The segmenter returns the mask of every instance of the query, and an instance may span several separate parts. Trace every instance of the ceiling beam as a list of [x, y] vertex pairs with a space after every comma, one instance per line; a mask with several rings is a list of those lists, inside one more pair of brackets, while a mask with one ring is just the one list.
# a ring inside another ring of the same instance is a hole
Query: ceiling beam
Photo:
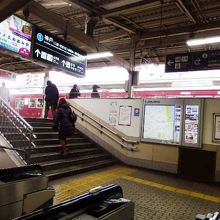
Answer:
[[[74, 27], [68, 20], [64, 20], [63, 17], [53, 12], [48, 10], [38, 3], [33, 1], [30, 5], [29, 9], [30, 13], [31, 13], [38, 17], [45, 22], [48, 23], [63, 33], [65, 33], [67, 37], [69, 37], [75, 41], [76, 41], [82, 46], [86, 48], [88, 52], [97, 52], [97, 49], [95, 40], [85, 34], [80, 30]], [[129, 63], [121, 58], [116, 56], [117, 57], [114, 56], [107, 59], [111, 60], [110, 61], [127, 69], [129, 68]], [[99, 50], [102, 51], [106, 50], [105, 46], [99, 45]]]
[[[99, 16], [101, 14], [105, 12], [107, 12], [108, 11], [102, 8], [96, 7], [95, 7], [87, 2], [86, 2], [82, 0], [68, 0], [71, 2], [79, 6], [84, 9], [85, 9], [90, 13], [95, 16]], [[105, 22], [113, 24], [113, 25], [118, 27], [130, 33], [136, 33], [135, 29], [131, 28], [128, 26], [112, 18], [107, 18], [103, 19]]]
[[107, 33], [103, 34], [105, 35], [99, 36], [97, 37], [100, 43], [104, 43], [116, 38], [123, 37], [128, 35], [129, 34], [122, 30], [118, 30], [113, 32]]
[[135, 34], [136, 32], [136, 30], [120, 22], [115, 19], [111, 18], [104, 18], [104, 22], [105, 21], [108, 23], [114, 24], [113, 25], [118, 27], [130, 33]]
[[29, 6], [29, 12], [33, 14], [39, 18], [43, 21], [51, 25], [60, 31], [68, 36], [69, 36], [82, 46], [82, 45], [87, 47], [85, 48], [89, 51], [96, 51], [96, 45], [93, 39], [90, 37], [84, 34], [83, 32], [76, 28], [70, 23], [61, 16], [47, 9], [38, 3], [33, 1]]
[[0, 7], [0, 22], [1, 22], [6, 19], [6, 18], [10, 16], [23, 7], [28, 3], [32, 0], [30, 0], [1, 0]]
[[177, 0], [176, 4], [177, 6], [189, 19], [191, 21], [194, 23], [197, 23], [195, 18], [194, 17], [190, 12], [189, 8], [187, 8], [187, 7], [183, 2], [183, 0]]
[[104, 11], [99, 13], [99, 16], [106, 17], [113, 16], [125, 13], [130, 13], [138, 11], [142, 11], [147, 9], [151, 9], [151, 8], [160, 6], [160, 1], [150, 0], [146, 1], [146, 0], [138, 2], [137, 2], [123, 6]]
[[201, 24], [192, 25], [185, 27], [169, 29], [169, 30], [156, 31], [154, 32], [142, 33], [140, 37], [141, 40], [144, 40], [157, 38], [171, 36], [176, 36], [185, 34], [189, 33], [188, 34], [204, 32], [212, 30], [215, 30], [220, 29], [219, 22], [220, 21], [214, 21], [216, 22], [211, 22], [208, 24], [201, 23]]

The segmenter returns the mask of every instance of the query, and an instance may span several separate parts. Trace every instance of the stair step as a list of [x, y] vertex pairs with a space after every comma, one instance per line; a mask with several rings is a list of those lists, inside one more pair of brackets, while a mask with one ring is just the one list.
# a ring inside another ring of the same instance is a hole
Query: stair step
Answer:
[[39, 122], [35, 121], [37, 122], [27, 122], [33, 127], [51, 127], [51, 129], [54, 124], [53, 121], [43, 122]]
[[[32, 150], [32, 154], [48, 152], [60, 151], [61, 149], [61, 145], [59, 144], [55, 144], [57, 145], [49, 145], [37, 146], [34, 150], [33, 152]], [[79, 142], [81, 143], [77, 143], [67, 144], [67, 145], [71, 150], [71, 148], [74, 149], [82, 149], [95, 148], [93, 143], [87, 142]]]
[[64, 177], [70, 176], [72, 175], [81, 173], [89, 171], [96, 169], [101, 168], [112, 165], [116, 163], [116, 160], [112, 159], [106, 159], [108, 160], [103, 160], [96, 162], [89, 163], [83, 164], [78, 165], [64, 168], [60, 169], [56, 169], [51, 171], [48, 171], [44, 172], [45, 175], [49, 177], [50, 181], [51, 180]]
[[[59, 142], [58, 136], [57, 138], [43, 139], [35, 139], [34, 142], [36, 145], [51, 145], [58, 144]], [[71, 138], [67, 138], [67, 143], [78, 143], [83, 141], [83, 142], [87, 140], [86, 138], [82, 137], [73, 137]]]
[[[48, 161], [55, 160], [63, 158], [63, 157], [60, 152], [50, 152], [48, 153], [43, 153], [31, 154], [31, 155], [30, 159], [32, 164], [35, 163], [43, 162]], [[103, 152], [103, 150], [98, 148], [93, 148], [89, 149], [70, 149], [69, 154], [64, 158], [71, 158], [80, 156], [85, 155], [91, 155], [91, 154]]]
[[[46, 132], [34, 132], [34, 133], [37, 137], [39, 139], [49, 139], [47, 138], [53, 139], [57, 139], [58, 135], [58, 132], [54, 131], [50, 131]], [[82, 137], [80, 133], [78, 132], [74, 132], [73, 135], [73, 137]]]
[[45, 162], [38, 164], [41, 165], [44, 171], [48, 171], [53, 169], [59, 169], [67, 167], [84, 163], [84, 164], [90, 162], [96, 162], [99, 160], [109, 159], [110, 157], [108, 154], [104, 153], [98, 153], [100, 154], [96, 154], [90, 155], [82, 156], [75, 158], [66, 158], [68, 159], [63, 158], [55, 161], [50, 162]]
[[53, 131], [53, 130], [52, 126], [41, 126], [37, 127], [33, 127], [34, 132], [47, 132], [50, 131], [48, 132], [52, 131]]
[[51, 119], [37, 118], [25, 118], [25, 119], [28, 123], [33, 122], [53, 122], [53, 120]]

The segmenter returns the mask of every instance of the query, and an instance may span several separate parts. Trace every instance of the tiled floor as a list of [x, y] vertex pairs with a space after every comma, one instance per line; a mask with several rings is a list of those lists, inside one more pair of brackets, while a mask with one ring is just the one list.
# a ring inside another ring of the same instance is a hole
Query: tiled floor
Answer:
[[115, 183], [123, 187], [124, 197], [131, 200], [135, 203], [135, 220], [149, 219], [150, 220], [164, 220], [186, 220], [195, 219], [196, 214], [220, 211], [220, 187], [213, 185], [189, 181], [174, 177], [176, 176], [160, 174], [156, 172], [141, 170], [123, 166], [116, 166], [106, 169], [90, 172], [85, 175], [80, 175], [51, 182], [51, 185], [55, 186], [56, 191], [55, 204], [73, 197], [99, 185], [106, 185], [109, 183]]

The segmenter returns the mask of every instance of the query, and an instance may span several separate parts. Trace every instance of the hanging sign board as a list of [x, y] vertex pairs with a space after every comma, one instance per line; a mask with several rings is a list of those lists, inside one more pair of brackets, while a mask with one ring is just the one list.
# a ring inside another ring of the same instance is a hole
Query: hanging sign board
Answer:
[[38, 61], [48, 64], [53, 67], [56, 67], [64, 71], [79, 77], [84, 77], [85, 75], [86, 63], [86, 53], [83, 51], [67, 43], [61, 39], [38, 27], [35, 27], [34, 35], [33, 52], [33, 58]]
[[24, 57], [25, 57], [29, 58], [30, 56], [31, 47], [32, 31], [32, 24], [14, 15], [12, 15], [2, 22], [0, 24], [0, 47], [9, 50], [18, 54]]
[[194, 71], [205, 70], [220, 69], [220, 50], [211, 50], [209, 51], [204, 51], [187, 53], [166, 55], [166, 59], [165, 72], [179, 72]]

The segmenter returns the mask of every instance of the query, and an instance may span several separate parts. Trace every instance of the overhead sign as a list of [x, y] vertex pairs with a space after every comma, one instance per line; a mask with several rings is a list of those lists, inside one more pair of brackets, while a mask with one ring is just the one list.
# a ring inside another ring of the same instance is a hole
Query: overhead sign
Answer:
[[165, 72], [177, 72], [194, 71], [205, 70], [220, 69], [220, 50], [209, 50], [211, 51], [192, 52], [188, 53], [176, 54], [167, 55], [166, 57], [166, 61]]
[[64, 71], [68, 71], [70, 73], [81, 77], [85, 76], [86, 62], [86, 53], [83, 51], [75, 47], [56, 37], [44, 30], [37, 27], [36, 26], [34, 33], [33, 56], [34, 59], [58, 68]]
[[7, 49], [16, 53], [20, 54], [21, 56], [28, 57], [30, 56], [31, 47], [32, 31], [32, 24], [14, 15], [12, 15], [2, 22], [0, 24], [0, 47]]

